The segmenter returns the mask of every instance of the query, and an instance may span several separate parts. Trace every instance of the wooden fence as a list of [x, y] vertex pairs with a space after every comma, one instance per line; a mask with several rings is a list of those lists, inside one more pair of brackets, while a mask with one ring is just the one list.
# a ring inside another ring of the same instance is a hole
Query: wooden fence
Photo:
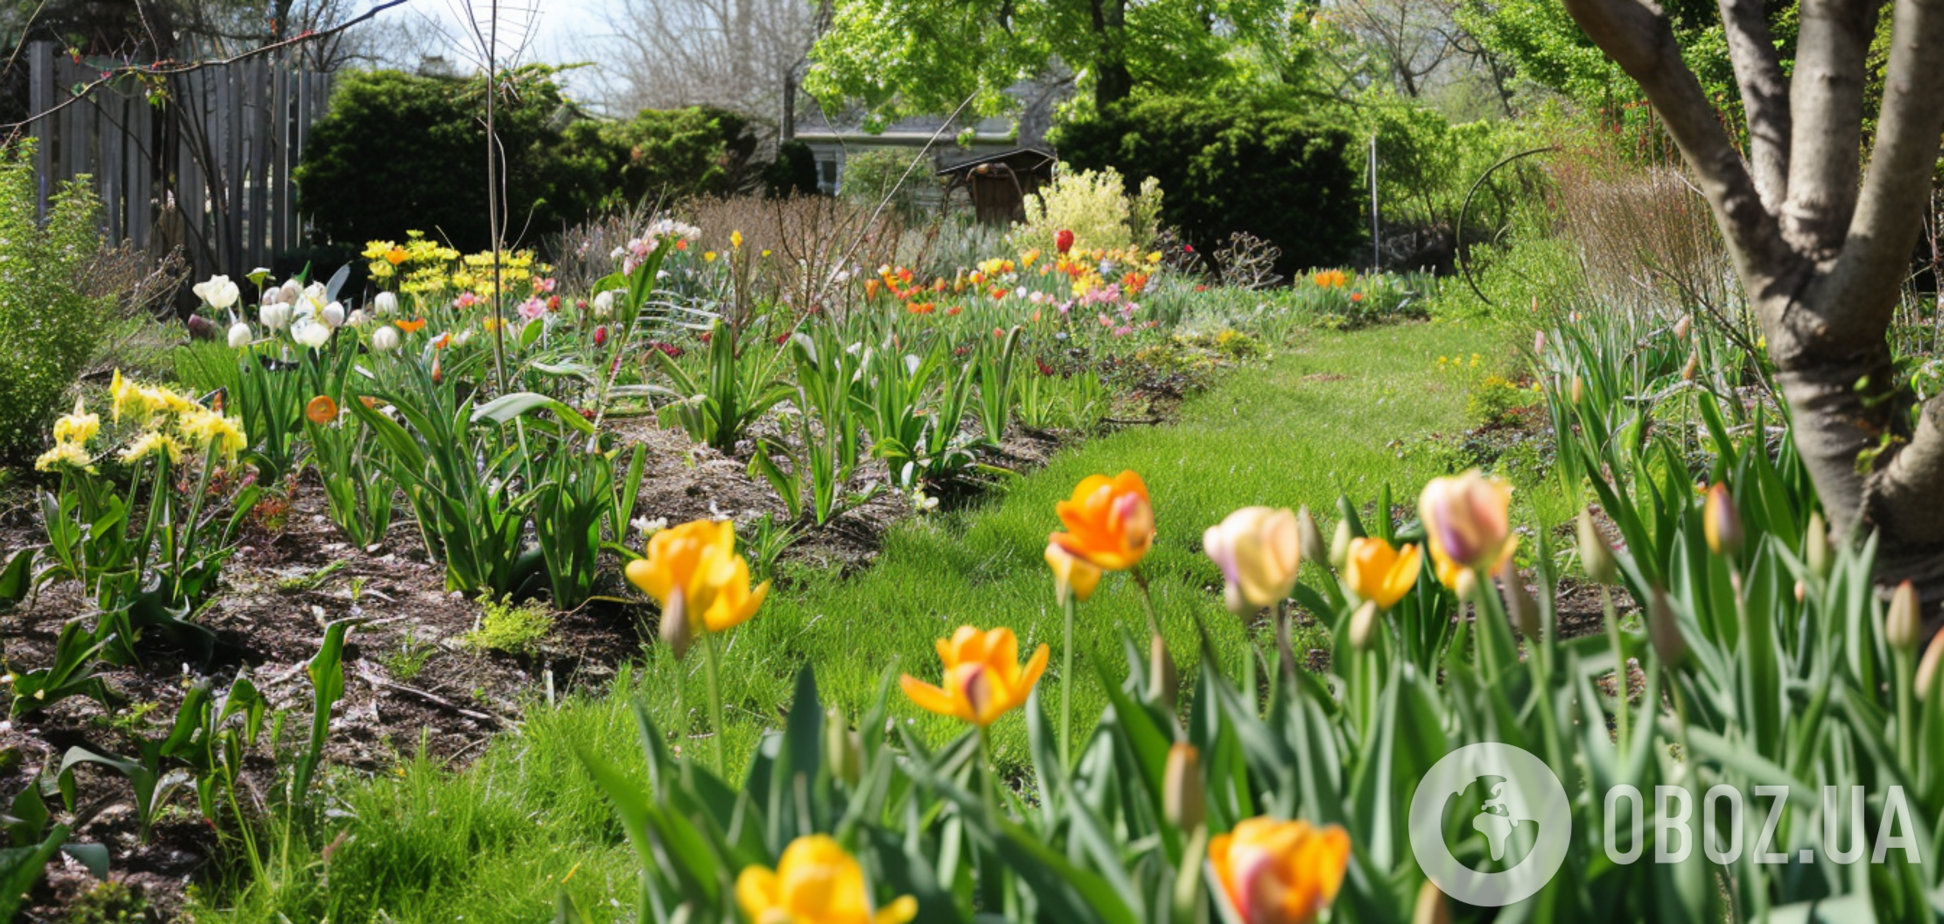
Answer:
[[[104, 205], [104, 231], [109, 238], [162, 252], [179, 245], [198, 279], [217, 272], [238, 277], [303, 243], [305, 223], [298, 211], [291, 173], [300, 161], [312, 123], [327, 111], [331, 76], [301, 69], [294, 51], [203, 69], [169, 78], [164, 102], [152, 105], [142, 87], [112, 85], [33, 123], [42, 210], [62, 181], [89, 174]], [[53, 42], [30, 45], [30, 109], [36, 117], [70, 99], [73, 88], [100, 77], [94, 69], [59, 52]]]

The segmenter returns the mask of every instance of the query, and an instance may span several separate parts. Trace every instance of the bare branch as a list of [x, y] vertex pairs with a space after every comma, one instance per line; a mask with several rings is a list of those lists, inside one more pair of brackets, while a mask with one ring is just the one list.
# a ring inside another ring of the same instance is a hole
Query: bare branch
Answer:
[[1834, 256], [1855, 209], [1859, 174], [1864, 67], [1874, 6], [1871, 0], [1803, 0], [1792, 88], [1793, 121], [1788, 196], [1782, 211], [1783, 234], [1800, 251], [1818, 260]]
[[1750, 138], [1750, 160], [1754, 181], [1766, 207], [1773, 213], [1786, 198], [1791, 147], [1791, 117], [1788, 85], [1783, 76], [1778, 55], [1761, 0], [1719, 0], [1731, 62], [1739, 85]]
[[1563, 0], [1568, 11], [1592, 39], [1642, 86], [1697, 178], [1736, 259], [1739, 274], [1750, 292], [1758, 292], [1797, 261], [1783, 240], [1776, 219], [1766, 210], [1753, 182], [1691, 70], [1685, 65], [1663, 10], [1647, 0]]
[[1937, 48], [1944, 47], [1944, 5], [1930, 0], [1899, 0], [1895, 9], [1891, 50], [1874, 149], [1859, 203], [1850, 224], [1841, 256], [1826, 283], [1862, 316], [1840, 326], [1861, 332], [1886, 330], [1897, 302], [1898, 290], [1929, 199], [1944, 121], [1944, 69], [1936, 61]]

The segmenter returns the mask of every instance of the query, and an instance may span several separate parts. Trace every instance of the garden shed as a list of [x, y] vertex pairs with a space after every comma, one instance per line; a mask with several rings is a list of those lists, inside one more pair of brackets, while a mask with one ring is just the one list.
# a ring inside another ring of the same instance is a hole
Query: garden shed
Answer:
[[1024, 198], [1051, 180], [1056, 158], [1052, 153], [1034, 148], [1017, 148], [979, 157], [939, 170], [938, 175], [947, 179], [947, 196], [961, 188], [966, 189], [979, 221], [986, 224], [1001, 225], [1024, 219]]

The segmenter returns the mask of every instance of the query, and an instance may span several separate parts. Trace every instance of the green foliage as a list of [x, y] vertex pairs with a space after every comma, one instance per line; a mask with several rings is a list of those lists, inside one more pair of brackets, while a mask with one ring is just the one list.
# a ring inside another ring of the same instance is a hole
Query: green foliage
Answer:
[[477, 626], [465, 637], [468, 644], [480, 649], [519, 655], [532, 655], [538, 651], [538, 646], [552, 630], [554, 623], [553, 611], [545, 605], [534, 601], [515, 605], [510, 597], [497, 600], [483, 596], [480, 600], [481, 612]]
[[[1524, 78], [1643, 128], [1648, 122], [1644, 107], [1628, 106], [1644, 98], [1637, 84], [1586, 36], [1562, 4], [1538, 0], [1465, 0], [1459, 6], [1455, 21], [1490, 51], [1513, 65]], [[1716, 4], [1702, 0], [1677, 0], [1663, 5], [1686, 63], [1693, 69], [1709, 99], [1732, 116], [1740, 113], [1740, 101]], [[1766, 4], [1785, 73], [1793, 66], [1797, 4]]]
[[1282, 248], [1278, 270], [1289, 276], [1296, 267], [1336, 264], [1356, 254], [1364, 237], [1355, 140], [1343, 129], [1320, 126], [1292, 112], [1254, 102], [1153, 95], [1110, 107], [1092, 118], [1071, 122], [1059, 128], [1056, 141], [1068, 162], [1078, 169], [1116, 168], [1125, 178], [1154, 177], [1168, 193], [1160, 212], [1163, 224], [1178, 229], [1196, 249], [1210, 253], [1236, 231], [1247, 231]]
[[19, 145], [0, 155], [0, 264], [16, 268], [0, 277], [0, 460], [23, 461], [40, 451], [50, 422], [70, 401], [69, 389], [95, 349], [101, 325], [109, 318], [113, 300], [90, 297], [78, 285], [78, 275], [100, 248], [95, 222], [99, 204], [86, 177], [64, 185], [54, 194], [45, 225], [37, 217], [37, 182], [30, 146]]
[[1516, 422], [1518, 411], [1536, 404], [1535, 396], [1528, 390], [1498, 375], [1488, 375], [1473, 385], [1467, 395], [1467, 415], [1475, 425], [1487, 427], [1501, 426]]
[[1035, 248], [1053, 254], [1058, 231], [1072, 231], [1074, 249], [1146, 250], [1158, 232], [1156, 220], [1163, 210], [1164, 194], [1160, 182], [1151, 176], [1135, 180], [1108, 166], [1098, 170], [1076, 170], [1057, 164], [1052, 181], [1024, 199], [1025, 221], [1015, 227], [1009, 238], [1017, 249]]
[[[615, 122], [581, 120], [567, 127], [565, 139], [574, 156], [594, 161], [604, 173], [596, 194], [604, 206], [632, 206], [699, 195], [727, 195], [742, 187], [750, 175], [757, 142], [748, 116], [706, 106], [674, 110], [643, 110], [630, 120]], [[813, 161], [811, 188], [815, 188]]]
[[[349, 73], [337, 83], [328, 115], [314, 124], [303, 162], [295, 172], [301, 205], [325, 240], [356, 246], [370, 240], [403, 239], [409, 229], [437, 228], [454, 247], [470, 252], [490, 247], [485, 171], [484, 80], [406, 74], [395, 70]], [[540, 230], [583, 218], [600, 201], [611, 165], [606, 149], [575, 143], [586, 131], [568, 132], [574, 111], [553, 79], [554, 69], [533, 65], [502, 74], [495, 122], [501, 144], [512, 235], [523, 222]]]
[[925, 193], [928, 187], [937, 192], [940, 182], [930, 169], [929, 160], [906, 148], [873, 148], [845, 157], [839, 194], [846, 200], [865, 209], [873, 209], [888, 199], [890, 211], [909, 221], [916, 221], [927, 206]]

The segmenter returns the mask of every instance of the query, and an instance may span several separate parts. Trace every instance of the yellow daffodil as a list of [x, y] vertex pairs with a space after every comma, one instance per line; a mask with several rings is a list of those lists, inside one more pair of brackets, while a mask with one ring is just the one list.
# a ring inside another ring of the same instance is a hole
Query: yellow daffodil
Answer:
[[1090, 475], [1076, 487], [1071, 498], [1056, 505], [1056, 513], [1069, 532], [1051, 534], [1050, 541], [1069, 554], [1103, 570], [1116, 571], [1132, 568], [1139, 563], [1151, 547], [1155, 532], [1155, 523], [1147, 489], [1141, 477], [1132, 471], [1124, 471], [1111, 479], [1101, 475]]
[[785, 850], [776, 870], [759, 865], [746, 866], [739, 874], [735, 886], [736, 899], [748, 919], [756, 924], [905, 924], [915, 918], [918, 906], [912, 896], [902, 896], [873, 912], [861, 865], [839, 843], [827, 835], [813, 834], [797, 838]]
[[1282, 821], [1259, 816], [1241, 822], [1232, 831], [1214, 836], [1209, 843], [1209, 861], [1228, 899], [1244, 924], [1308, 924], [1335, 899], [1346, 869], [1350, 851], [1349, 835], [1340, 826], [1332, 825], [1318, 829], [1303, 821]]
[[1409, 543], [1396, 550], [1385, 540], [1374, 538], [1355, 538], [1350, 540], [1342, 578], [1352, 593], [1385, 609], [1393, 606], [1415, 586], [1422, 558], [1421, 548]]
[[1449, 587], [1457, 587], [1457, 575], [1467, 569], [1479, 568], [1494, 573], [1510, 558], [1516, 543], [1509, 524], [1510, 487], [1500, 480], [1484, 478], [1476, 469], [1460, 475], [1433, 479], [1421, 493], [1419, 509], [1439, 579]]
[[1292, 510], [1253, 506], [1238, 510], [1204, 532], [1204, 550], [1222, 571], [1225, 579], [1225, 601], [1232, 613], [1245, 615], [1273, 605], [1287, 598], [1295, 586], [1300, 560], [1300, 541], [1297, 519]]
[[85, 448], [79, 442], [59, 441], [53, 447], [42, 454], [35, 460], [35, 470], [42, 472], [51, 472], [65, 467], [90, 473], [95, 471], [92, 458]]
[[183, 451], [181, 443], [173, 437], [156, 431], [151, 431], [143, 434], [127, 446], [120, 454], [119, 458], [125, 464], [134, 464], [153, 455], [162, 454], [172, 463], [179, 462]]
[[734, 552], [734, 527], [730, 521], [697, 520], [655, 533], [648, 542], [645, 558], [629, 563], [625, 574], [631, 583], [657, 600], [664, 610], [664, 619], [693, 620], [699, 616], [708, 631], [723, 632], [749, 619], [761, 605], [770, 586], [767, 581], [751, 590], [747, 560]]
[[1045, 551], [1045, 559], [1052, 571], [1055, 579], [1056, 601], [1065, 606], [1070, 593], [1077, 602], [1084, 602], [1090, 597], [1103, 575], [1100, 569], [1067, 553], [1056, 543], [1050, 542]]
[[1025, 666], [1018, 664], [1018, 641], [1012, 629], [1003, 627], [984, 632], [971, 626], [961, 626], [951, 638], [937, 640], [936, 647], [944, 667], [944, 687], [934, 686], [905, 674], [901, 680], [902, 689], [913, 702], [932, 713], [957, 717], [984, 727], [1014, 708], [1023, 705], [1049, 662], [1049, 647], [1042, 643]]
[[77, 444], [84, 445], [95, 437], [100, 429], [100, 420], [98, 414], [86, 413], [83, 405], [78, 399], [73, 412], [56, 420], [53, 430], [53, 435], [57, 443], [71, 442]]
[[213, 446], [224, 457], [233, 458], [247, 446], [247, 441], [238, 421], [196, 404], [192, 410], [180, 415], [177, 426], [182, 435], [199, 448], [207, 449]]

